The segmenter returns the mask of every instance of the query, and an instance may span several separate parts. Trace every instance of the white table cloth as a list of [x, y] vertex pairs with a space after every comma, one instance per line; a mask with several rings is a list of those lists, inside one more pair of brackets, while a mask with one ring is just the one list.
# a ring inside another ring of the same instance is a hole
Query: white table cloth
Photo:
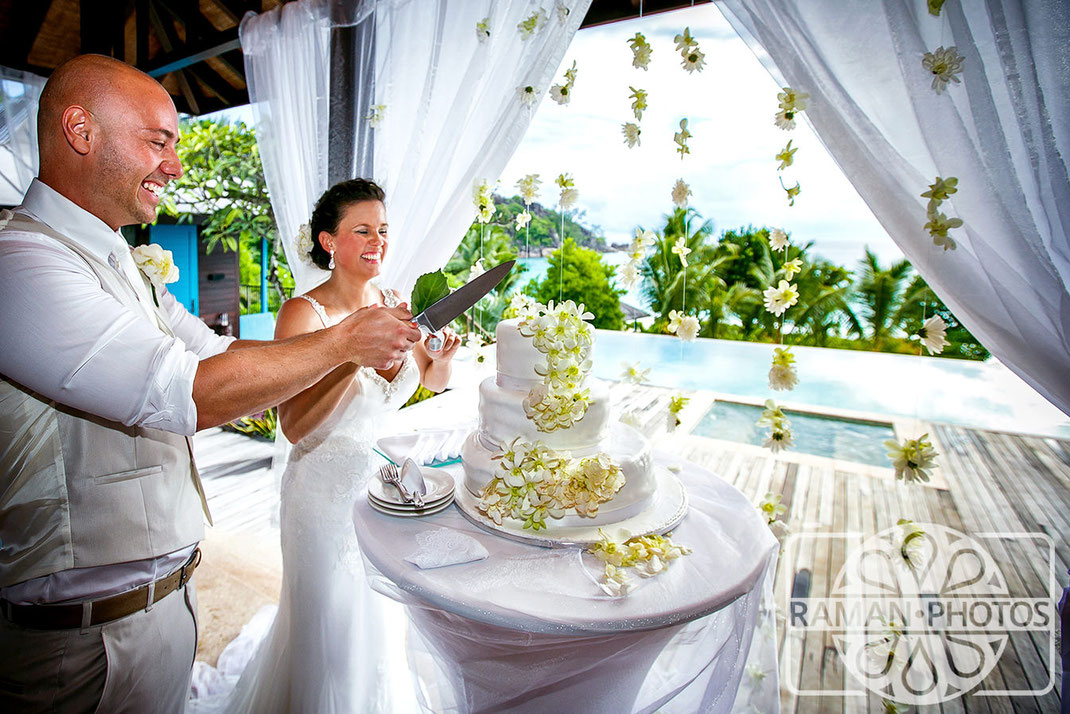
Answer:
[[[778, 711], [778, 695], [772, 579], [779, 546], [755, 508], [741, 493], [706, 470], [663, 452], [654, 454], [658, 464], [675, 467], [688, 490], [691, 510], [673, 534], [673, 540], [694, 549], [653, 579], [635, 579], [638, 587], [625, 598], [610, 598], [597, 586], [603, 570], [598, 559], [577, 549], [546, 549], [501, 538], [474, 526], [455, 508], [423, 518], [397, 518], [374, 512], [363, 495], [354, 505], [354, 525], [367, 562], [381, 575], [373, 576], [373, 586], [409, 606], [410, 618], [423, 646], [415, 664], [421, 672], [432, 662], [438, 675], [422, 680], [424, 706], [435, 711], [594, 712], [678, 712]], [[489, 552], [488, 559], [424, 571], [404, 559], [419, 549], [418, 534], [442, 528], [453, 529], [477, 539]], [[452, 467], [461, 489], [460, 467]]]

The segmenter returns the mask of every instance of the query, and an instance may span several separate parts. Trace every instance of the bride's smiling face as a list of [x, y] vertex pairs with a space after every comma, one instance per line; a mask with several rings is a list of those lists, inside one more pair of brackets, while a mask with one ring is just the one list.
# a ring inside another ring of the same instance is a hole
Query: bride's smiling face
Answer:
[[375, 200], [368, 200], [349, 204], [344, 210], [334, 235], [321, 234], [321, 239], [330, 244], [323, 246], [329, 250], [332, 243], [334, 248], [335, 269], [353, 273], [362, 278], [368, 279], [378, 275], [388, 246], [388, 237], [385, 206], [382, 202]]

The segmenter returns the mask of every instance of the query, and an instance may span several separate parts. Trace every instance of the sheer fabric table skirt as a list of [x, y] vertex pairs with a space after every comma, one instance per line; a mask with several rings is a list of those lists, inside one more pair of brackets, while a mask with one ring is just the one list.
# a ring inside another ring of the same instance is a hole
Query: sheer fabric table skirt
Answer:
[[[660, 451], [656, 462], [676, 470], [688, 491], [691, 509], [672, 537], [694, 551], [670, 563], [664, 572], [648, 580], [632, 576], [636, 588], [624, 598], [613, 598], [601, 591], [602, 563], [578, 549], [547, 549], [508, 540], [479, 529], [454, 508], [424, 518], [395, 518], [375, 512], [361, 496], [354, 505], [354, 525], [375, 587], [407, 605], [418, 641], [411, 643], [411, 660], [420, 677], [422, 705], [434, 712], [683, 712], [776, 711], [778, 707], [775, 624], [771, 585], [779, 546], [753, 505], [738, 491], [708, 471]], [[480, 542], [490, 554], [486, 560], [424, 570], [405, 560], [441, 531], [464, 534]], [[459, 488], [464, 488], [459, 467], [451, 467]]]

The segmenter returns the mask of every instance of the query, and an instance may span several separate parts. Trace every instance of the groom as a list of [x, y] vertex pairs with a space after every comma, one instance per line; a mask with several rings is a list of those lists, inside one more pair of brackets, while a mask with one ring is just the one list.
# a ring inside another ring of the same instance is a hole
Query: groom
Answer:
[[179, 140], [176, 111], [167, 92], [155, 80], [119, 61], [99, 56], [80, 56], [57, 68], [42, 92], [38, 117], [40, 172], [0, 235], [0, 711], [179, 712], [184, 706], [196, 642], [195, 600], [188, 580], [197, 564], [207, 506], [192, 457], [191, 434], [288, 400], [346, 361], [383, 369], [403, 358], [420, 336], [405, 309], [364, 308], [334, 327], [289, 340], [258, 343], [219, 337], [138, 272], [119, 226], [154, 222], [161, 190], [183, 172], [174, 148]]

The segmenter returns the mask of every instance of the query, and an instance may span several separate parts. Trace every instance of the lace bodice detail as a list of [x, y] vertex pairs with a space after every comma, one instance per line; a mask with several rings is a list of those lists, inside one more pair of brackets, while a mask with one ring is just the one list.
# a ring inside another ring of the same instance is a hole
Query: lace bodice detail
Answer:
[[[392, 380], [387, 380], [370, 367], [360, 367], [338, 407], [318, 428], [295, 445], [290, 460], [308, 458], [314, 454], [317, 460], [333, 460], [340, 457], [352, 458], [357, 451], [369, 451], [376, 436], [375, 427], [383, 416], [400, 408], [416, 389], [419, 381], [418, 367], [410, 352]], [[299, 295], [309, 302], [326, 327], [335, 324], [338, 320], [331, 320], [320, 303], [308, 295]], [[384, 304], [388, 307], [397, 306], [401, 301], [396, 291], [383, 289]]]

